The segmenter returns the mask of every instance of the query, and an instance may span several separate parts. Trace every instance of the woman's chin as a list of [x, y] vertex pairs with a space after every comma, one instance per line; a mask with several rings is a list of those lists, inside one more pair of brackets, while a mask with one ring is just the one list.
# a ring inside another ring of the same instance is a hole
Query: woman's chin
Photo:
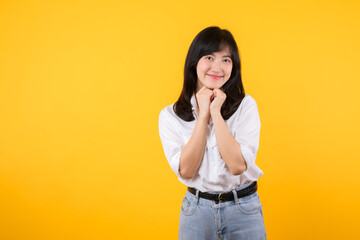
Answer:
[[220, 89], [222, 86], [221, 84], [209, 84], [205, 85], [206, 87], [212, 90], [216, 88]]

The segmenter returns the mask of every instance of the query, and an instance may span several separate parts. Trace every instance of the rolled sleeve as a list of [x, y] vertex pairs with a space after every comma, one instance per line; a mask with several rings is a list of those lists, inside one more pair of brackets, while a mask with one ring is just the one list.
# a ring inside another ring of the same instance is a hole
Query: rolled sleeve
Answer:
[[167, 159], [171, 169], [175, 172], [176, 175], [181, 178], [180, 171], [179, 173], [180, 157], [181, 151], [184, 146], [178, 134], [177, 135], [174, 119], [171, 119], [171, 115], [170, 115], [165, 108], [159, 113], [159, 133], [162, 144], [166, 158]]
[[260, 130], [261, 125], [257, 105], [254, 99], [250, 98], [248, 103], [241, 111], [236, 123], [236, 127], [234, 137], [236, 141], [240, 144], [241, 152], [247, 165], [247, 170], [252, 167], [255, 162], [258, 149], [259, 148]]

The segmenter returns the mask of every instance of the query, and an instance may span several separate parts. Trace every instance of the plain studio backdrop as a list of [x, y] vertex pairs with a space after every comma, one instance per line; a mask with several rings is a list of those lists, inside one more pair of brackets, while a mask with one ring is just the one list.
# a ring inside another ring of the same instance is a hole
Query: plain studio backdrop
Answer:
[[268, 239], [280, 240], [327, 239], [355, 239], [358, 235], [358, 223], [360, 196], [360, 148], [359, 144], [360, 124], [360, 59], [360, 2], [347, 0], [327, 1], [302, 0], [296, 1], [107, 1], [0, 1], [0, 239], [8, 240], [107, 239], [177, 239], [180, 206], [186, 190], [170, 168], [164, 154], [158, 132], [158, 116], [162, 108], [175, 102], [179, 96], [182, 86], [185, 57], [191, 42], [198, 32], [209, 26], [216, 25], [232, 32], [239, 46], [245, 91], [257, 101], [261, 122], [260, 145], [256, 162], [265, 173], [259, 180], [259, 192], [262, 203]]

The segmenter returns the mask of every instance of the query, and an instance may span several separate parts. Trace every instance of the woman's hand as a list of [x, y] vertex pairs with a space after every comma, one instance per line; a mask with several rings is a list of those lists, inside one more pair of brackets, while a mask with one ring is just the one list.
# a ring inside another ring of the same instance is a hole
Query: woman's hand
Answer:
[[203, 118], [207, 120], [207, 122], [209, 122], [210, 116], [210, 104], [212, 100], [213, 95], [213, 91], [203, 86], [196, 94], [196, 98], [199, 109], [199, 118]]
[[221, 108], [226, 98], [226, 94], [221, 90], [216, 88], [212, 91], [213, 95], [213, 100], [210, 105], [210, 114], [212, 115], [216, 113], [220, 113], [221, 112]]

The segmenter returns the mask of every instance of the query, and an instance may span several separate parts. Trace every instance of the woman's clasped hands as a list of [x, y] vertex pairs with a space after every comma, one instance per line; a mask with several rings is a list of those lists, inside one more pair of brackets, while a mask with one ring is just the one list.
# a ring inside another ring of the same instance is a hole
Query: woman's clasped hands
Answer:
[[226, 97], [226, 94], [221, 90], [217, 88], [216, 88], [212, 90], [204, 86], [196, 93], [196, 97], [199, 109], [199, 118], [204, 118], [209, 122], [210, 117], [216, 114], [220, 113], [221, 109], [222, 106], [225, 101]]

